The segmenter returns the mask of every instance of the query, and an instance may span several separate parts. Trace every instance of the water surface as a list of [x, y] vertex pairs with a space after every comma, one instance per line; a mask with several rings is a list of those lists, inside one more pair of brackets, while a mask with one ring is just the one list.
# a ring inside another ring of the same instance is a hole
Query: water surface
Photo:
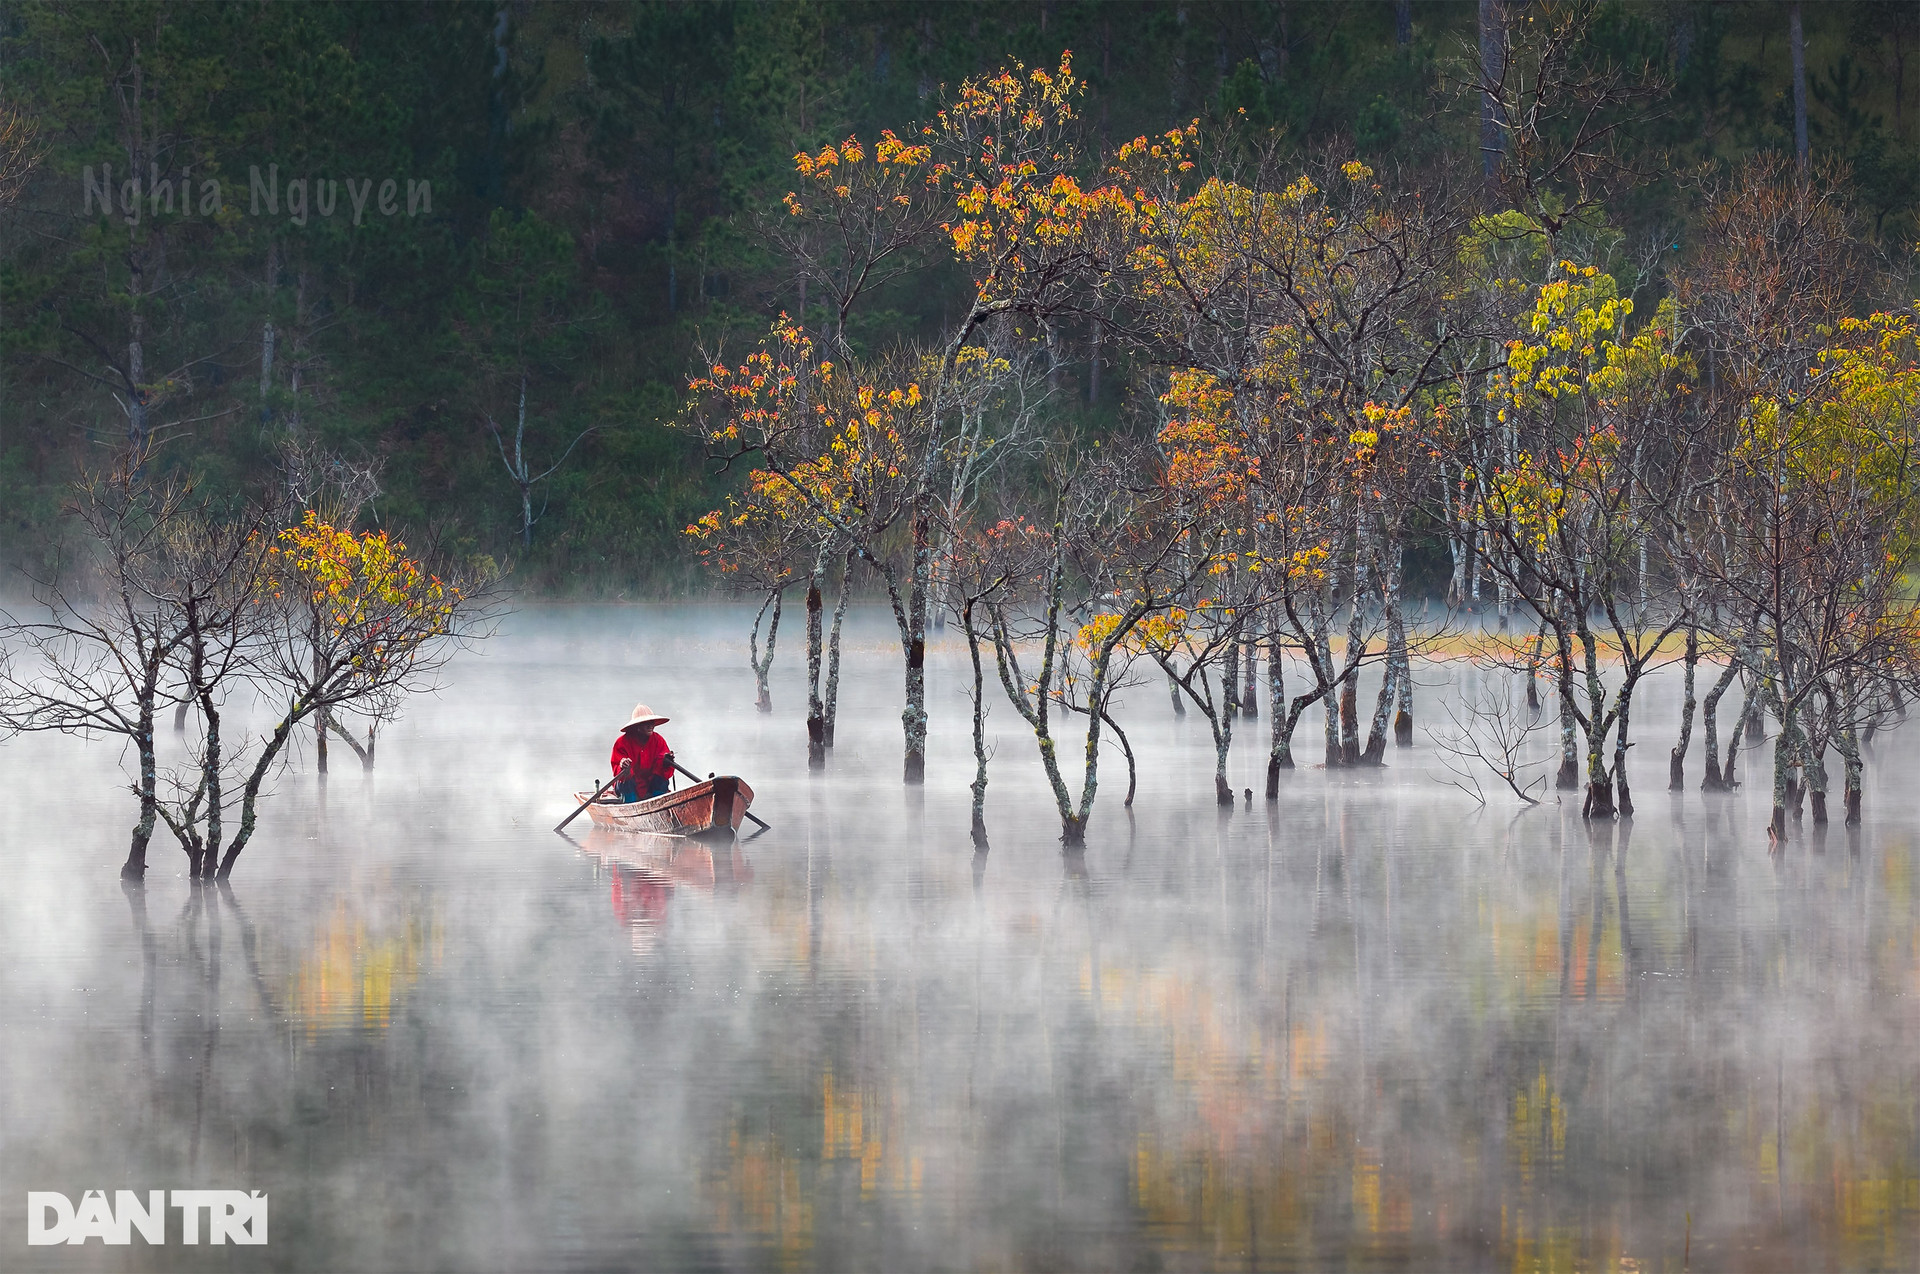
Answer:
[[[932, 658], [933, 751], [924, 790], [899, 784], [899, 656], [882, 613], [854, 618], [838, 746], [824, 775], [806, 771], [798, 651], [782, 647], [772, 716], [757, 715], [738, 608], [637, 608], [525, 611], [384, 738], [374, 775], [338, 749], [324, 783], [300, 757], [226, 891], [189, 887], [177, 851], [157, 845], [147, 886], [126, 892], [115, 877], [133, 813], [112, 745], [35, 737], [0, 744], [0, 951], [0, 1269], [689, 1270], [1717, 1269], [1913, 1268], [1920, 1245], [1916, 730], [1883, 736], [1870, 765], [1863, 829], [1798, 827], [1784, 855], [1769, 857], [1759, 786], [1725, 798], [1664, 791], [1677, 698], [1665, 683], [1636, 704], [1638, 818], [1587, 828], [1573, 806], [1478, 805], [1446, 785], [1426, 739], [1378, 772], [1290, 772], [1279, 801], [1215, 809], [1205, 721], [1172, 716], [1163, 686], [1136, 689], [1123, 715], [1141, 759], [1140, 794], [1129, 817], [1118, 751], [1083, 856], [1063, 857], [1029, 734], [1004, 702], [996, 710], [989, 854], [969, 843], [963, 651], [937, 643]], [[569, 791], [602, 772], [612, 733], [639, 699], [675, 717], [663, 730], [685, 763], [747, 775], [774, 830], [719, 853], [552, 831]], [[211, 1248], [169, 1247], [26, 1247], [24, 1192], [192, 1187], [262, 1189], [272, 1197], [269, 1246]], [[1234, 786], [1261, 788], [1262, 749], [1235, 746]], [[1422, 717], [1461, 674], [1423, 668]]]

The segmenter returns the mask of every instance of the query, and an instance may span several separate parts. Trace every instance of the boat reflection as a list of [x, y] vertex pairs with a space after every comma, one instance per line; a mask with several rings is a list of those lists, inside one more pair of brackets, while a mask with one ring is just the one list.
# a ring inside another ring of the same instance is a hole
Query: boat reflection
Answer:
[[595, 826], [574, 844], [610, 876], [611, 904], [616, 920], [627, 930], [635, 953], [645, 953], [658, 945], [669, 915], [669, 903], [677, 887], [709, 894], [732, 892], [752, 882], [754, 871], [739, 843], [712, 844], [684, 837], [608, 830]]

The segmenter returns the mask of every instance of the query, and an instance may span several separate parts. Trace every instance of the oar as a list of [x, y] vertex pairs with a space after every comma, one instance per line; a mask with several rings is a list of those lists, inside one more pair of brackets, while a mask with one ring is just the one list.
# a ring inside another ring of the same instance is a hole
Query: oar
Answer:
[[[673, 765], [681, 774], [697, 783], [706, 781], [699, 776], [682, 765], [676, 760]], [[749, 811], [743, 811], [744, 816], [764, 830], [770, 830], [770, 824]]]
[[617, 773], [598, 789], [559, 824], [554, 828], [554, 832], [561, 832], [576, 818], [606, 791], [617, 783], [620, 777]]

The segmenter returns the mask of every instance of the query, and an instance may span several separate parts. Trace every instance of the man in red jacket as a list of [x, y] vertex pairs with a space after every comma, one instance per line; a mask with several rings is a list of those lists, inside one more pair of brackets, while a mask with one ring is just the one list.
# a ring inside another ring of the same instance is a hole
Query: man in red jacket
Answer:
[[655, 727], [671, 719], [642, 704], [636, 706], [629, 721], [613, 745], [610, 764], [619, 781], [615, 790], [623, 801], [632, 802], [662, 795], [671, 789], [674, 772], [674, 757], [664, 738], [655, 732]]

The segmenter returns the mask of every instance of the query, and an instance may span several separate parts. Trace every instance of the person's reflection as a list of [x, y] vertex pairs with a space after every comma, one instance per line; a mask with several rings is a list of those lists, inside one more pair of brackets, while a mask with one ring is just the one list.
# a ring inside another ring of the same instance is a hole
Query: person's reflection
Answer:
[[612, 865], [611, 897], [614, 915], [632, 935], [635, 949], [650, 948], [657, 944], [659, 933], [666, 923], [673, 886], [669, 880], [643, 869], [616, 863]]
[[714, 845], [676, 837], [644, 836], [593, 829], [579, 848], [606, 866], [611, 877], [611, 900], [615, 917], [628, 932], [635, 952], [646, 952], [658, 945], [676, 887], [716, 895], [733, 893], [753, 881], [753, 868], [738, 844]]

